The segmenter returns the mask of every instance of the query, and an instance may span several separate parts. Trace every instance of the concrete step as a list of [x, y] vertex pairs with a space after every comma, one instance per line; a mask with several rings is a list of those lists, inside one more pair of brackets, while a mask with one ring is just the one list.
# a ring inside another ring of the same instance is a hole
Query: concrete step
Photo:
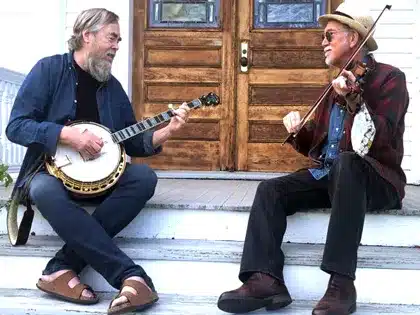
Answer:
[[[251, 206], [254, 198], [257, 187], [260, 182], [259, 180], [243, 180], [219, 179], [211, 177], [211, 179], [198, 179], [160, 178], [157, 185], [154, 197], [148, 202], [147, 207], [152, 208], [206, 210], [216, 210], [242, 212], [249, 212]], [[403, 201], [403, 206], [401, 210], [392, 210], [381, 212], [375, 212], [371, 214], [382, 214], [404, 216], [420, 216], [420, 186], [407, 185], [405, 190], [406, 195]], [[0, 184], [0, 205], [3, 205], [9, 198], [12, 190], [11, 186], [6, 188]], [[325, 208], [321, 209], [311, 209], [303, 211], [306, 213], [330, 213], [330, 208]], [[266, 176], [258, 175], [263, 179], [274, 177], [274, 173], [262, 173]], [[242, 172], [243, 176], [252, 176]]]
[[[101, 300], [98, 304], [89, 306], [82, 306], [60, 301], [52, 298], [42, 292], [35, 290], [4, 290], [0, 289], [0, 315], [69, 315], [92, 314], [105, 314], [113, 295], [108, 293], [100, 294]], [[170, 294], [160, 294], [160, 298], [157, 304], [141, 314], [168, 315], [221, 315], [228, 314], [221, 311], [217, 308], [217, 296], [194, 296]], [[420, 307], [415, 305], [370, 304], [365, 304], [359, 303], [357, 312], [354, 315], [396, 314], [420, 314]], [[251, 313], [257, 315], [269, 314], [298, 315], [305, 315], [309, 314], [317, 301], [301, 301], [297, 300], [287, 307], [281, 310], [268, 312], [264, 310], [258, 311]]]
[[[125, 237], [225, 240], [243, 241], [245, 235], [249, 212], [259, 181], [245, 180], [205, 180], [183, 179], [160, 179], [154, 196], [138, 216], [120, 235]], [[403, 209], [381, 212], [369, 213], [366, 218], [362, 244], [369, 245], [394, 246], [414, 246], [420, 244], [420, 234], [417, 229], [420, 224], [420, 187], [407, 186]], [[288, 218], [288, 229], [284, 240], [296, 243], [314, 243], [323, 244], [325, 240], [329, 218], [330, 209], [313, 209], [308, 211], [298, 213]], [[37, 212], [32, 230], [35, 235], [55, 235], [48, 222]], [[0, 234], [6, 234], [6, 211], [0, 207]], [[3, 189], [1, 194], [4, 202], [7, 198], [10, 191]], [[93, 211], [92, 207], [87, 207], [87, 211]], [[19, 210], [23, 213], [23, 208]]]
[[[249, 211], [258, 185], [260, 181], [253, 178], [266, 179], [278, 176], [286, 175], [282, 173], [248, 173], [244, 172], [234, 173], [224, 172], [237, 179], [231, 179], [225, 175], [217, 173], [205, 179], [196, 178], [192, 175], [188, 177], [189, 172], [184, 173], [184, 178], [178, 178], [180, 174], [174, 175], [170, 172], [165, 172], [161, 171], [156, 173], [161, 173], [154, 196], [148, 203], [153, 208], [165, 206], [170, 206], [175, 209], [183, 208], [186, 205], [193, 208], [198, 206], [202, 209], [212, 210], [215, 209], [241, 211]], [[420, 186], [407, 185], [405, 190], [406, 195], [403, 201], [403, 208], [400, 210], [394, 210], [386, 211], [387, 214], [404, 215], [420, 215]], [[3, 203], [8, 199], [13, 188], [12, 185], [6, 188], [0, 183], [0, 199]], [[329, 209], [311, 209], [306, 212], [313, 212], [325, 211], [329, 212]]]
[[[240, 283], [237, 277], [243, 243], [195, 240], [131, 239], [116, 239], [117, 244], [131, 257], [146, 270], [153, 280], [159, 293], [172, 294], [217, 296], [224, 291], [238, 287]], [[420, 282], [420, 250], [416, 248], [394, 248], [362, 246], [359, 252], [359, 266], [356, 283], [360, 302], [369, 303], [420, 304], [417, 287]], [[1, 239], [0, 254], [0, 270], [8, 270], [0, 280], [0, 288], [9, 289], [35, 289], [35, 284], [45, 265], [62, 244], [57, 238], [51, 237], [45, 238], [33, 237], [26, 247], [10, 247], [4, 235]], [[284, 244], [286, 259], [284, 274], [285, 280], [293, 298], [300, 300], [316, 300], [323, 296], [328, 280], [328, 275], [318, 269], [322, 253], [322, 246], [305, 244]], [[89, 267], [82, 273], [82, 279], [96, 290], [106, 292], [115, 291], [103, 278]]]
[[[168, 239], [138, 239], [117, 237], [114, 242], [133, 259], [140, 260], [183, 261], [240, 263], [243, 246], [243, 241], [224, 241]], [[359, 268], [395, 269], [406, 270], [420, 270], [420, 247], [393, 247], [371, 246], [359, 246], [358, 263]], [[26, 246], [20, 246], [14, 247], [10, 245], [6, 235], [0, 235], [0, 256], [33, 257], [51, 257], [65, 244], [58, 236], [35, 236], [30, 239]], [[285, 265], [320, 266], [325, 245], [315, 244], [284, 243], [282, 247], [285, 257]]]

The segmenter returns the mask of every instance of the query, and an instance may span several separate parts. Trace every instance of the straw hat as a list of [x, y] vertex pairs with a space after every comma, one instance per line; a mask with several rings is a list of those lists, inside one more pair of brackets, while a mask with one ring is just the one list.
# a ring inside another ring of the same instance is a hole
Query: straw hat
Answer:
[[[346, 25], [352, 29], [358, 32], [364, 39], [374, 22], [373, 18], [367, 13], [362, 11], [360, 7], [353, 4], [355, 2], [346, 1], [339, 5], [335, 11], [331, 14], [322, 15], [318, 19], [318, 21], [322, 27], [325, 27], [330, 20], [334, 20]], [[373, 35], [367, 40], [366, 44], [369, 51], [375, 51], [378, 47], [376, 41], [374, 40]]]

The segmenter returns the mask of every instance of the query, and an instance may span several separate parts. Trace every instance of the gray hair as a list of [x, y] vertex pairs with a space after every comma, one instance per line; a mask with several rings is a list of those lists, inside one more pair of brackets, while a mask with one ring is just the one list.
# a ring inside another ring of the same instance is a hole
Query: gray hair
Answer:
[[[355, 30], [349, 27], [349, 26], [345, 24], [344, 23], [342, 27], [345, 32], [349, 33], [351, 32], [356, 33], [358, 34], [360, 39], [361, 39], [364, 37]], [[366, 55], [370, 54], [370, 51], [367, 46], [367, 44], [366, 42], [360, 50], [360, 52], [362, 56], [366, 56]]]
[[73, 27], [73, 34], [68, 41], [68, 47], [70, 51], [76, 51], [81, 49], [83, 45], [83, 31], [88, 31], [94, 33], [98, 32], [103, 27], [106, 25], [118, 23], [119, 17], [114, 13], [103, 8], [93, 8], [86, 10], [82, 11], [77, 17]]

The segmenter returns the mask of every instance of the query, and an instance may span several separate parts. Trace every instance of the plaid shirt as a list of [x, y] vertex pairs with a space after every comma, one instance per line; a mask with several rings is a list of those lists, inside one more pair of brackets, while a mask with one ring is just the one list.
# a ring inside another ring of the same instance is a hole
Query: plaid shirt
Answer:
[[[382, 177], [394, 186], [399, 195], [401, 202], [405, 195], [406, 177], [401, 167], [401, 163], [404, 155], [403, 140], [403, 135], [405, 127], [404, 119], [409, 103], [409, 97], [406, 84], [405, 74], [397, 68], [390, 65], [376, 62], [371, 55], [367, 64], [372, 71], [364, 77], [366, 81], [363, 87], [362, 97], [371, 115], [375, 125], [376, 133], [373, 143], [368, 153], [364, 158]], [[316, 164], [321, 165], [319, 158], [328, 133], [328, 127], [331, 107], [337, 100], [337, 94], [332, 90], [316, 110], [314, 118], [303, 127], [296, 137], [292, 137], [291, 143], [297, 151], [310, 158]], [[344, 132], [340, 144], [339, 152], [353, 151], [351, 141], [351, 129], [354, 119], [354, 115], [348, 115], [344, 127]]]

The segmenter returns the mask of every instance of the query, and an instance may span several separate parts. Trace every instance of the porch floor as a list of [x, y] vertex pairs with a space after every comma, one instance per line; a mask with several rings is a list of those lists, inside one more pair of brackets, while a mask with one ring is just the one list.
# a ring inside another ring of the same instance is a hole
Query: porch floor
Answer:
[[[204, 179], [172, 178], [163, 178], [159, 173], [159, 179], [155, 193], [152, 199], [148, 203], [148, 207], [154, 208], [181, 209], [222, 210], [245, 211], [249, 211], [253, 201], [258, 184], [261, 180], [225, 179]], [[403, 215], [420, 215], [420, 186], [406, 185], [406, 195], [403, 201], [403, 208], [400, 210], [392, 210], [380, 213]], [[0, 186], [0, 201], [5, 201], [10, 195], [12, 187], [5, 188]], [[258, 175], [260, 179], [264, 179], [274, 177], [274, 173], [264, 173]], [[309, 211], [329, 211], [329, 209], [310, 209]]]

